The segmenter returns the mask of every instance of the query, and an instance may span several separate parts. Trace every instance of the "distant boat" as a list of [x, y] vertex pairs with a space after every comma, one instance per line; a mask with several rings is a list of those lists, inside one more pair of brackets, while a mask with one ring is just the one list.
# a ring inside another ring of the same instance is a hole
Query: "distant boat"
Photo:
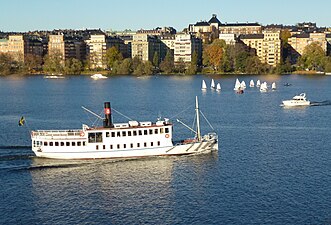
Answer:
[[268, 91], [267, 82], [263, 82], [260, 86], [260, 92], [267, 92]]
[[45, 75], [44, 78], [47, 79], [61, 79], [66, 78], [64, 76], [60, 75]]
[[91, 78], [96, 80], [99, 79], [105, 79], [108, 77], [101, 74], [95, 74], [91, 76]]
[[250, 87], [254, 87], [255, 85], [253, 80], [251, 80], [250, 83], [249, 87], [250, 85]]
[[245, 81], [242, 81], [240, 85], [241, 89], [246, 89], [246, 85]]
[[306, 99], [306, 94], [304, 93], [302, 93], [299, 95], [294, 96], [291, 100], [284, 100], [282, 101], [283, 105], [283, 106], [287, 107], [300, 106], [308, 106], [310, 105], [310, 101]]
[[241, 85], [240, 81], [239, 81], [237, 77], [235, 84], [234, 90], [237, 91], [240, 89]]
[[276, 83], [274, 81], [272, 84], [272, 90], [276, 90]]
[[285, 83], [284, 86], [291, 86], [291, 84], [287, 83]]
[[257, 80], [256, 87], [260, 87], [261, 85], [260, 80]]
[[206, 90], [207, 88], [206, 82], [203, 80], [202, 81], [202, 85], [201, 90]]
[[211, 81], [211, 86], [210, 87], [211, 89], [215, 89], [215, 83], [213, 78]]
[[217, 91], [221, 91], [221, 87], [220, 83], [217, 83], [216, 89]]

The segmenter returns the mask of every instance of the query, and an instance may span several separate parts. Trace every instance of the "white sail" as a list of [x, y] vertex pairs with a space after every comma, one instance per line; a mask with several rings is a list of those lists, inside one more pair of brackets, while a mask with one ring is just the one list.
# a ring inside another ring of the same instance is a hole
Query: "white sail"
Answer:
[[215, 89], [215, 83], [213, 78], [211, 81], [211, 89]]
[[261, 83], [260, 84], [260, 80], [257, 80], [256, 87], [260, 87]]
[[235, 85], [234, 90], [238, 90], [241, 86], [241, 84], [239, 80], [238, 79], [237, 77]]
[[245, 89], [246, 88], [246, 84], [245, 81], [242, 81], [240, 85], [241, 89]]
[[254, 87], [255, 85], [253, 80], [250, 80], [250, 87]]
[[221, 91], [221, 87], [220, 83], [217, 83], [216, 91], [217, 89], [217, 91]]
[[200, 89], [204, 90], [208, 89], [207, 88], [206, 84], [204, 80], [202, 80], [202, 88]]
[[275, 90], [276, 88], [276, 83], [274, 81], [272, 84], [272, 89]]
[[263, 82], [260, 86], [260, 92], [267, 92], [268, 91], [267, 82]]

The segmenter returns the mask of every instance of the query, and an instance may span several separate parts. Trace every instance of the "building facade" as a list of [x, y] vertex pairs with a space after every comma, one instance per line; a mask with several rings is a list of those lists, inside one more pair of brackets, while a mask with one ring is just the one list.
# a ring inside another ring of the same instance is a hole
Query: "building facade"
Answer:
[[174, 46], [175, 46], [174, 53], [174, 62], [177, 63], [183, 61], [181, 62], [187, 63], [191, 63], [194, 52], [197, 54], [198, 58], [198, 64], [202, 63], [201, 62], [202, 54], [202, 40], [190, 34], [186, 34], [184, 33], [182, 34], [176, 34]]
[[318, 43], [322, 48], [326, 55], [327, 53], [327, 45], [328, 47], [327, 37], [325, 33], [302, 33], [300, 34], [296, 34], [291, 36], [288, 40], [288, 42], [295, 51], [293, 54], [298, 54], [299, 56], [303, 54], [304, 53], [304, 49], [310, 44], [314, 42]]
[[220, 25], [219, 30], [220, 34], [234, 34], [238, 36], [244, 34], [258, 34], [262, 33], [262, 27], [260, 24], [256, 23], [226, 23]]
[[132, 58], [138, 57], [137, 58], [143, 61], [148, 61], [152, 62], [153, 60], [154, 54], [156, 54], [157, 53], [160, 57], [161, 53], [161, 43], [160, 39], [156, 36], [154, 36], [146, 34], [135, 34], [134, 36], [133, 34], [133, 39], [131, 44], [132, 52]]

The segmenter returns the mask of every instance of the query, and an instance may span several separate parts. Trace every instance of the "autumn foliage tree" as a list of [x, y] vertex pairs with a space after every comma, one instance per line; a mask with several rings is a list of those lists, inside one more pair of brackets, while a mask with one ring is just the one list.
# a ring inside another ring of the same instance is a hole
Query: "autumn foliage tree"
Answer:
[[203, 63], [204, 65], [212, 67], [212, 68], [214, 71], [218, 71], [220, 68], [222, 61], [222, 60], [224, 53], [224, 49], [226, 45], [225, 41], [224, 40], [216, 39], [212, 42], [212, 44], [205, 46], [203, 53]]

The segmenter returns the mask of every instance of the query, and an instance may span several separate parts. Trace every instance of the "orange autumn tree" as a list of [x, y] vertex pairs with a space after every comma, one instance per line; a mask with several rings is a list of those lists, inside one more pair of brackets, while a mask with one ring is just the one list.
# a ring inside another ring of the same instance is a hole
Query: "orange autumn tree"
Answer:
[[210, 45], [206, 45], [204, 48], [203, 55], [203, 63], [205, 66], [209, 66], [213, 68], [214, 71], [218, 71], [220, 68], [220, 67], [224, 53], [224, 51], [226, 44], [224, 40], [216, 39]]

